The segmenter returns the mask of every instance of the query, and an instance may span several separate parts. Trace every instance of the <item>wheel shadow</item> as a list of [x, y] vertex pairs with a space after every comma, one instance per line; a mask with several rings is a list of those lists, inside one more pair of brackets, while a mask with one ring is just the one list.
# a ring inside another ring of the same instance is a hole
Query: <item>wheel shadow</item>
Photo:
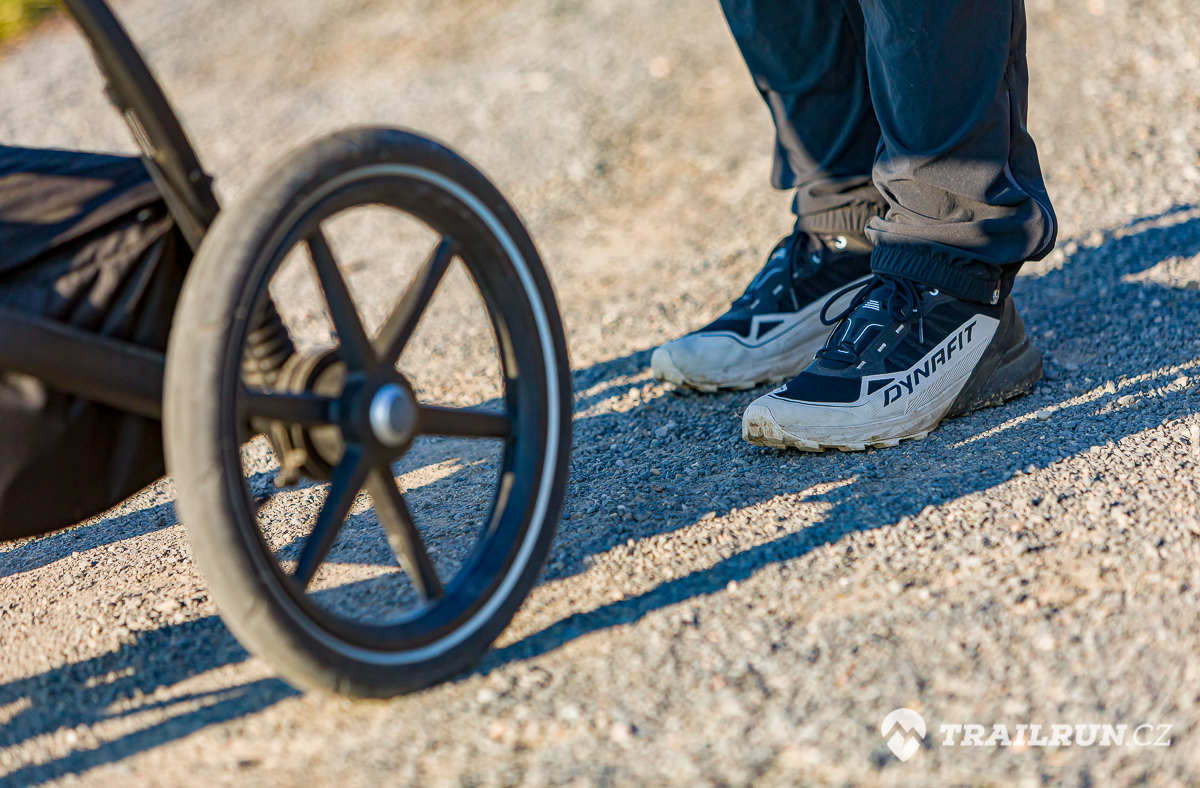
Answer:
[[[264, 678], [211, 690], [171, 691], [174, 686], [211, 670], [247, 660], [249, 656], [216, 616], [135, 634], [135, 639], [111, 652], [0, 686], [0, 720], [11, 714], [0, 728], [0, 750], [40, 741], [45, 745], [65, 739], [74, 748], [69, 754], [0, 774], [0, 788], [26, 786], [81, 772], [166, 744], [212, 725], [255, 713], [299, 693], [278, 679]], [[135, 728], [123, 734], [74, 743], [81, 726], [88, 729]]]
[[[1199, 410], [1195, 386], [1168, 386], [1178, 367], [1195, 378], [1200, 349], [1191, 332], [1200, 317], [1200, 290], [1153, 273], [1200, 253], [1200, 220], [1195, 209], [1186, 207], [1138, 221], [1105, 236], [1101, 243], [1071, 251], [1058, 269], [1019, 280], [1016, 293], [1029, 330], [1047, 353], [1047, 382], [1026, 398], [946, 422], [926, 441], [863, 454], [801, 455], [747, 446], [740, 439], [740, 413], [762, 391], [700, 395], [683, 392], [630, 397], [628, 389], [644, 390], [648, 349], [575, 372], [577, 418], [571, 482], [558, 540], [542, 582], [550, 594], [557, 583], [587, 569], [589, 559], [639, 541], [694, 526], [707, 511], [723, 515], [785, 495], [826, 507], [823, 517], [792, 521], [779, 536], [709, 553], [710, 565], [592, 610], [580, 610], [487, 655], [475, 672], [487, 673], [509, 663], [551, 652], [583, 635], [635, 621], [657, 610], [716, 592], [759, 571], [832, 546], [848, 533], [891, 525], [926, 508], [999, 485], [1030, 464], [1039, 468]], [[218, 619], [213, 616], [144, 633], [110, 653], [0, 685], [0, 751], [16, 748], [68, 728], [97, 725], [136, 714], [160, 715], [136, 730], [0, 776], [0, 787], [31, 784], [94, 768], [167, 743], [207, 727], [261, 711], [297, 693], [277, 679], [259, 679], [234, 687], [155, 697], [156, 690], [249, 658]], [[172, 506], [162, 504], [18, 544], [0, 555], [0, 577], [44, 567], [68, 555], [175, 525]], [[1117, 366], [1137, 370], [1111, 392], [1101, 390]], [[1031, 415], [1040, 408], [1055, 408], [1054, 420], [1045, 424]], [[451, 476], [432, 483], [431, 493], [455, 482]], [[1144, 404], [1134, 407], [1120, 402], [1129, 393]], [[1143, 361], [1152, 345], [1155, 357], [1152, 369]]]

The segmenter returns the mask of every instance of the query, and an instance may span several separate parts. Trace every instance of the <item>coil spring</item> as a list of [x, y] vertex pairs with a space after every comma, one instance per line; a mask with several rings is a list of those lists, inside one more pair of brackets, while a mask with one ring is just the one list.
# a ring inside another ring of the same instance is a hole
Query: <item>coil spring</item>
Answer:
[[297, 350], [272, 300], [268, 297], [263, 307], [254, 315], [243, 356], [242, 373], [244, 382], [248, 385], [259, 388], [273, 388], [285, 363]]

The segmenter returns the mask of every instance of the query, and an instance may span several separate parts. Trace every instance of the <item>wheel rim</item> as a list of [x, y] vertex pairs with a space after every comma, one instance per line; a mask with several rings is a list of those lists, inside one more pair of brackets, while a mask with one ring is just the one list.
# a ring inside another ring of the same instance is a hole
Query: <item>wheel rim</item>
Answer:
[[[277, 225], [279, 229], [258, 253], [241, 314], [251, 314], [265, 297], [267, 282], [289, 250], [302, 241], [307, 247], [339, 338], [339, 353], [346, 368], [346, 384], [340, 397], [284, 393], [238, 386], [225, 414], [237, 422], [250, 415], [296, 425], [334, 424], [343, 432], [344, 454], [332, 469], [329, 493], [291, 571], [282, 565], [257, 530], [260, 555], [275, 580], [275, 589], [313, 633], [337, 650], [368, 661], [395, 662], [424, 658], [467, 637], [489, 618], [489, 607], [501, 601], [528, 560], [538, 532], [544, 527], [560, 428], [558, 384], [544, 308], [523, 256], [499, 220], [465, 189], [438, 173], [405, 165], [377, 165], [350, 172], [316, 190]], [[504, 371], [504, 413], [443, 408], [419, 403], [410, 382], [394, 367], [448, 267], [457, 257], [466, 265], [487, 307]], [[391, 470], [391, 463], [406, 452], [415, 434], [494, 438], [503, 442], [503, 455], [486, 524], [457, 574], [449, 580], [438, 576]], [[438, 234], [437, 244], [376, 336], [369, 338], [321, 224], [340, 211], [363, 204], [385, 205], [420, 219]], [[412, 613], [386, 625], [365, 625], [331, 614], [304, 591], [325, 559], [359, 488], [366, 489], [395, 554], [426, 603]], [[381, 398], [390, 399], [398, 438], [383, 429]], [[243, 478], [236, 501], [245, 502], [244, 518], [257, 524], [255, 509]], [[244, 329], [231, 345], [224, 369], [233, 370], [246, 339]], [[533, 333], [542, 341], [525, 346], [510, 339]]]

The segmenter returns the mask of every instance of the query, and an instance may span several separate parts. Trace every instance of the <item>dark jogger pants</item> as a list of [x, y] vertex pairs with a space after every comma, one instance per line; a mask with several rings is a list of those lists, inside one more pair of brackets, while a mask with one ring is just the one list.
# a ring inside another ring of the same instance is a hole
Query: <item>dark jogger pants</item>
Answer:
[[1028, 74], [1025, 53], [1026, 26], [1023, 0], [720, 0], [732, 33], [774, 118], [777, 134], [772, 185], [797, 191], [794, 206], [800, 228], [820, 232], [863, 232], [875, 246], [871, 265], [875, 272], [907, 277], [972, 301], [992, 303], [1005, 294], [1022, 262], [1046, 255], [1053, 248], [1057, 224], [1043, 181], [1034, 144], [1026, 128]]

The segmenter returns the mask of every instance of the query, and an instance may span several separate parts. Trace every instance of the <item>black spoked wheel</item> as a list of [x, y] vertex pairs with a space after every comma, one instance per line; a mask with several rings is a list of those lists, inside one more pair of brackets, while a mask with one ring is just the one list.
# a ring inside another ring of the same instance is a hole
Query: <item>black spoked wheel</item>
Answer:
[[[470, 665], [503, 630], [535, 581], [553, 537], [565, 489], [570, 443], [571, 394], [565, 343], [553, 295], [536, 251], [517, 215], [481, 173], [445, 147], [411, 133], [387, 129], [358, 129], [328, 136], [291, 154], [218, 216], [192, 266], [177, 312], [168, 356], [164, 419], [167, 461], [177, 486], [178, 506], [223, 617], [241, 641], [298, 686], [381, 697], [426, 686]], [[406, 247], [404, 254], [362, 257], [355, 248]], [[474, 368], [491, 358], [496, 373], [477, 377]], [[441, 310], [430, 305], [460, 285]]]

